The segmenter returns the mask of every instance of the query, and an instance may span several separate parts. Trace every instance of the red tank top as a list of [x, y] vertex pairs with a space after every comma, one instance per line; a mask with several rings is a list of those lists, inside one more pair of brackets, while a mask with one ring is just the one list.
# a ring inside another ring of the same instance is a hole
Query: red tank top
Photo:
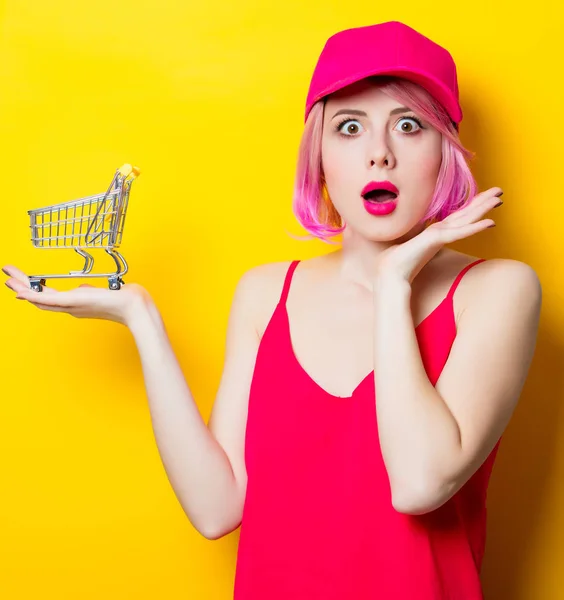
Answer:
[[[479, 575], [485, 546], [487, 485], [500, 441], [473, 477], [443, 506], [429, 514], [415, 516], [399, 513], [392, 507], [389, 483], [379, 444], [375, 405], [376, 397], [373, 372], [368, 375], [348, 398], [337, 397], [326, 392], [302, 369], [292, 349], [286, 302], [293, 273], [299, 261], [294, 261], [288, 270], [281, 297], [266, 328], [259, 347], [250, 392], [245, 448], [248, 481], [240, 534], [234, 598], [240, 600], [478, 600], [483, 598]], [[441, 304], [415, 329], [421, 354], [430, 381], [435, 385], [446, 362], [456, 334], [453, 295], [466, 270], [485, 259], [480, 259], [461, 270]]]

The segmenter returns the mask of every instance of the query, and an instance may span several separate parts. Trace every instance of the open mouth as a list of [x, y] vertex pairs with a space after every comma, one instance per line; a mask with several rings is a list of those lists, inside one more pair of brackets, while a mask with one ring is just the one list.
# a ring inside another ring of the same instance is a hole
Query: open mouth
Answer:
[[368, 192], [363, 195], [363, 198], [367, 201], [373, 203], [384, 203], [397, 198], [397, 194], [386, 190], [380, 189], [376, 189]]

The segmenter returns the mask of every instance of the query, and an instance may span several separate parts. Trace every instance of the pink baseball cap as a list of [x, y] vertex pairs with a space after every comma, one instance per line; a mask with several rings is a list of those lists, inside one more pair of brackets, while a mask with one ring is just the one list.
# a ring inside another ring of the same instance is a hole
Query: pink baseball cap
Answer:
[[307, 98], [305, 116], [306, 121], [313, 104], [322, 98], [364, 78], [377, 75], [388, 75], [401, 77], [420, 85], [442, 104], [457, 127], [462, 119], [455, 62], [447, 50], [407, 25], [397, 21], [391, 21], [373, 25], [345, 30], [337, 33], [328, 39], [319, 58], [311, 80]]

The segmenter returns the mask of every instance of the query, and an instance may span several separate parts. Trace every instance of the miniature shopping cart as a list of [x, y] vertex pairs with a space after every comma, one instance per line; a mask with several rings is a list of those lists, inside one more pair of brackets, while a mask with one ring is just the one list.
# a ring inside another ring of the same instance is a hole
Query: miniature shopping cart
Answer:
[[[139, 168], [126, 164], [117, 170], [107, 192], [51, 206], [27, 211], [30, 216], [31, 239], [35, 247], [47, 249], [73, 249], [86, 260], [82, 271], [72, 271], [68, 274], [40, 275], [29, 275], [30, 285], [34, 291], [41, 292], [47, 278], [107, 277], [110, 290], [119, 290], [124, 282], [122, 276], [129, 270], [126, 261], [116, 249], [121, 243], [131, 184], [140, 173]], [[109, 273], [92, 273], [94, 258], [87, 250], [102, 248], [115, 260], [117, 271]]]

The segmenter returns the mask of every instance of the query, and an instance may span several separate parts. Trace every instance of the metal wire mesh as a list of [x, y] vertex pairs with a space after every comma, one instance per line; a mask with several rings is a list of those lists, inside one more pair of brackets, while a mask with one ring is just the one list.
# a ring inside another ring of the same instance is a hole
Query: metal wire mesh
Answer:
[[51, 206], [27, 211], [30, 217], [31, 239], [35, 247], [48, 249], [59, 248], [116, 248], [121, 244], [132, 179], [123, 178], [118, 170], [107, 192]]

